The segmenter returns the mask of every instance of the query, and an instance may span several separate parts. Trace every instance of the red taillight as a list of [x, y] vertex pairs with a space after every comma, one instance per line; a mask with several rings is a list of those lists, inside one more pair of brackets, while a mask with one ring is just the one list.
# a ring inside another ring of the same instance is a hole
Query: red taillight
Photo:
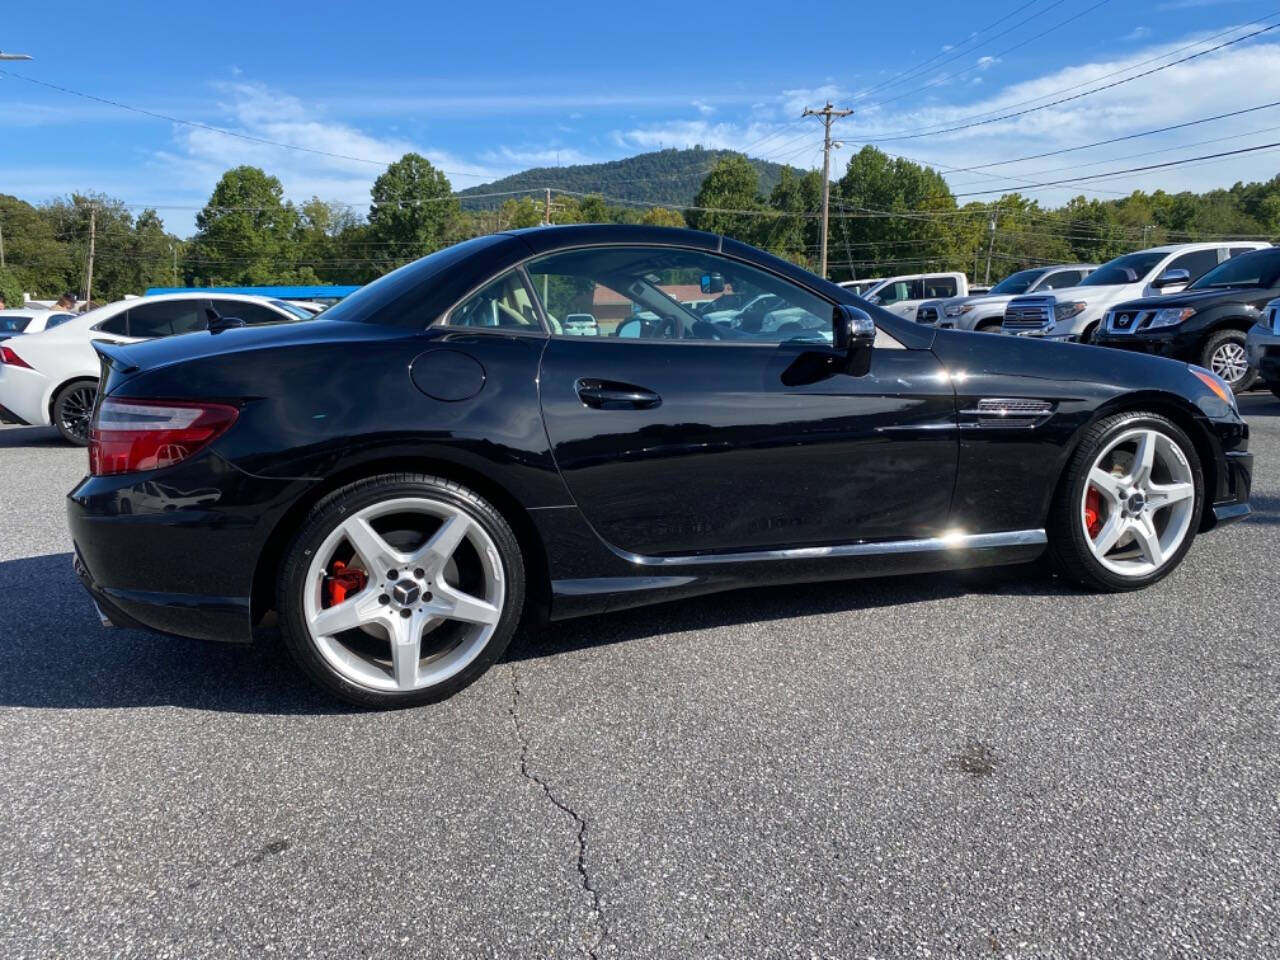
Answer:
[[30, 365], [23, 360], [12, 348], [5, 346], [0, 346], [0, 363], [30, 369]]
[[151, 470], [173, 465], [191, 456], [229, 428], [238, 416], [238, 409], [229, 405], [167, 401], [153, 401], [104, 398], [91, 425], [89, 450], [90, 472], [96, 476]]

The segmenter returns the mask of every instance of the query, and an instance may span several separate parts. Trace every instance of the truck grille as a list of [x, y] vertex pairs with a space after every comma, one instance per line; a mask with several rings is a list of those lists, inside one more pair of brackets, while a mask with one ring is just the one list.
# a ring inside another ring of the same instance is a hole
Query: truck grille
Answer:
[[1050, 297], [1010, 301], [1005, 311], [1002, 326], [1003, 332], [1017, 332], [1040, 329], [1048, 325], [1053, 316], [1054, 300]]
[[1107, 328], [1109, 332], [1122, 334], [1135, 332], [1148, 321], [1155, 311], [1147, 311], [1127, 309], [1120, 309], [1110, 313], [1107, 318]]

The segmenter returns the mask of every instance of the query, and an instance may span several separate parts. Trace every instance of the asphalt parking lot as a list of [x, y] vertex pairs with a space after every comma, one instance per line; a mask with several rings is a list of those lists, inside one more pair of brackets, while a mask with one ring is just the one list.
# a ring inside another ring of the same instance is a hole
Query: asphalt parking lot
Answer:
[[83, 473], [85, 455], [32, 428], [0, 429], [0, 824], [0, 952], [6, 957], [455, 956], [772, 957], [1276, 955], [1280, 950], [1280, 600], [1280, 401], [1254, 393], [1241, 403], [1253, 429], [1255, 515], [1198, 541], [1181, 569], [1153, 590], [1123, 597], [1087, 596], [1029, 569], [744, 592], [571, 623], [518, 637], [506, 662], [450, 702], [383, 715], [350, 711], [312, 690], [278, 650], [224, 648], [102, 628], [72, 574], [61, 496]]

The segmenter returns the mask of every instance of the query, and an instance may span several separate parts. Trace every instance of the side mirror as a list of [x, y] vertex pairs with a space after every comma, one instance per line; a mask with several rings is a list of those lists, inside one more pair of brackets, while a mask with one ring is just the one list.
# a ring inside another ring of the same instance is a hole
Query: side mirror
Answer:
[[725, 288], [725, 281], [722, 274], [713, 272], [708, 274], [703, 274], [700, 279], [700, 289], [703, 294], [718, 294], [723, 292]]
[[209, 320], [207, 326], [208, 332], [215, 335], [229, 329], [237, 328], [246, 326], [246, 322], [241, 318], [226, 316], [219, 316]]
[[1152, 286], [1157, 289], [1161, 289], [1168, 286], [1183, 285], [1189, 284], [1191, 279], [1189, 271], [1185, 269], [1169, 269], [1152, 281]]
[[641, 338], [643, 331], [643, 322], [639, 319], [629, 319], [619, 324], [614, 332], [614, 336], [625, 338]]
[[838, 303], [833, 309], [833, 346], [845, 358], [845, 372], [854, 376], [862, 376], [869, 372], [872, 352], [876, 336], [876, 326], [870, 315], [857, 307]]

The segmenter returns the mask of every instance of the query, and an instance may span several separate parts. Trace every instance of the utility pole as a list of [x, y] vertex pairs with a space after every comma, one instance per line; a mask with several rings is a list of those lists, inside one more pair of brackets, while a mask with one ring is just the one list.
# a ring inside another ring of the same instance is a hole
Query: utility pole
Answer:
[[544, 218], [543, 223], [545, 225], [550, 225], [551, 221], [551, 188], [545, 188]]
[[5, 269], [5, 260], [3, 238], [3, 226], [0, 222], [0, 269]]
[[995, 232], [998, 220], [998, 209], [993, 205], [990, 215], [989, 224], [989, 241], [986, 264], [986, 270], [984, 284], [990, 285], [990, 280], [991, 264], [993, 249]]
[[172, 259], [173, 283], [175, 287], [180, 286], [178, 274], [176, 247], [173, 243], [170, 243], [170, 247]]
[[802, 117], [813, 116], [822, 116], [824, 125], [824, 151], [820, 252], [820, 266], [819, 275], [825, 279], [827, 274], [828, 248], [830, 154], [833, 144], [831, 137], [831, 126], [834, 119], [848, 116], [855, 112], [851, 109], [836, 109], [829, 100], [821, 110], [814, 110], [807, 108], [802, 112]]
[[91, 202], [90, 207], [90, 227], [85, 290], [85, 298], [86, 304], [91, 301], [92, 286], [96, 233], [96, 207]]

